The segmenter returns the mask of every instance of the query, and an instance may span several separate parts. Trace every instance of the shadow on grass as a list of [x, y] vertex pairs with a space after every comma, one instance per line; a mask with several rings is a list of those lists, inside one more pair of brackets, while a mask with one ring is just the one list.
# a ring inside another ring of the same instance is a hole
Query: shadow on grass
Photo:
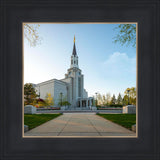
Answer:
[[131, 130], [132, 126], [132, 125], [136, 124], [136, 114], [96, 114], [98, 115], [113, 122], [118, 124], [126, 128]]
[[24, 117], [24, 124], [28, 126], [29, 128], [29, 130], [34, 128], [44, 123], [57, 117], [63, 114], [25, 114]]

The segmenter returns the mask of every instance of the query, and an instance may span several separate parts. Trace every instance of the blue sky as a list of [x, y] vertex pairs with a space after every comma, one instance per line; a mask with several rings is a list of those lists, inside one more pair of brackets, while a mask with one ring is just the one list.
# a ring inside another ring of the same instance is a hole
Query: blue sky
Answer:
[[96, 91], [102, 94], [111, 93], [111, 95], [120, 93], [123, 95], [126, 88], [131, 87], [136, 87], [136, 48], [129, 46], [122, 46], [118, 43], [114, 44], [113, 39], [117, 33], [117, 31], [113, 29], [119, 24], [40, 24], [39, 33], [42, 39], [40, 44], [35, 47], [31, 47], [26, 39], [24, 41], [24, 83], [34, 83], [36, 84], [48, 80], [56, 78], [57, 79], [63, 79], [65, 74], [70, 66], [70, 58], [72, 53], [74, 34], [76, 38], [76, 48], [79, 59], [79, 67], [84, 75], [84, 87], [88, 92], [89, 96], [94, 96]]

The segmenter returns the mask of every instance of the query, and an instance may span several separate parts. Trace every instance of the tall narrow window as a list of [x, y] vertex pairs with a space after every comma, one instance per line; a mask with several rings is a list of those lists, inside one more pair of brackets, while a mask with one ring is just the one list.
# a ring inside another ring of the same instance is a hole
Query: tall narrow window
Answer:
[[73, 99], [73, 95], [74, 93], [73, 86], [74, 82], [73, 84], [73, 78], [72, 81], [72, 101]]
[[79, 76], [78, 81], [78, 96], [81, 97], [81, 78]]

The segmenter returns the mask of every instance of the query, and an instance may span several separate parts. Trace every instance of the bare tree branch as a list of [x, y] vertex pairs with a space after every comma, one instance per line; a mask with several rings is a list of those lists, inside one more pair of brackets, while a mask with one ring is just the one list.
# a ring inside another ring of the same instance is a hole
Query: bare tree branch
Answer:
[[41, 38], [40, 38], [38, 30], [40, 26], [39, 24], [24, 24], [24, 36], [27, 40], [29, 43], [31, 47], [35, 47], [36, 45], [40, 44], [41, 40]]

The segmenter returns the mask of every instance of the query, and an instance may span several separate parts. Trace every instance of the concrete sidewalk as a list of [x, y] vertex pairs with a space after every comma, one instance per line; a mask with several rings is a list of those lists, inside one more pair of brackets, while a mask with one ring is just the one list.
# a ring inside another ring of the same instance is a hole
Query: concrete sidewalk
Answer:
[[64, 113], [63, 115], [58, 117], [35, 128], [25, 133], [24, 132], [24, 136], [71, 136], [136, 136], [136, 133], [133, 132], [129, 130], [101, 117], [96, 115], [93, 113]]

